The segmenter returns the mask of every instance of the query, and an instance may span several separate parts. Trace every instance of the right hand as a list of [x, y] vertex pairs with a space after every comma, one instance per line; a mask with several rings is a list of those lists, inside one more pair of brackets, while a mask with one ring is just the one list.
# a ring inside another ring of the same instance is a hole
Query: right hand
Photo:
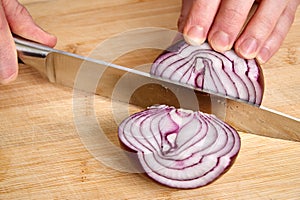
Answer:
[[39, 27], [33, 20], [31, 16], [24, 6], [20, 4], [17, 0], [0, 0], [0, 58], [0, 84], [6, 84], [16, 79], [18, 72], [18, 63], [17, 54], [12, 34], [15, 34], [24, 38], [46, 45], [50, 47], [54, 47], [57, 41], [56, 37], [46, 32]]

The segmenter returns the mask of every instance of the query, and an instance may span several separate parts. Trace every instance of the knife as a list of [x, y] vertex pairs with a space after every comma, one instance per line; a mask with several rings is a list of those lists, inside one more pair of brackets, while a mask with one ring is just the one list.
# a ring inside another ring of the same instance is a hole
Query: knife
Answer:
[[260, 106], [253, 105], [246, 102], [206, 91], [202, 91], [190, 86], [151, 76], [148, 72], [129, 68], [100, 60], [71, 53], [47, 47], [18, 37], [14, 37], [19, 59], [25, 64], [34, 68], [38, 71], [51, 82], [76, 89], [95, 94], [115, 100], [132, 104], [145, 108], [155, 104], [165, 104], [214, 114], [239, 131], [249, 133], [275, 138], [296, 141], [300, 141], [300, 119]]

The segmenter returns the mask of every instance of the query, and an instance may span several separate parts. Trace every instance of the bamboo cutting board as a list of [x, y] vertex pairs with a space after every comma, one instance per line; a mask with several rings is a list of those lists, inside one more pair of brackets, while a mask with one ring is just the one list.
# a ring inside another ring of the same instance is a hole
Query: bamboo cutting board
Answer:
[[[153, 182], [143, 174], [137, 174], [120, 171], [110, 166], [99, 157], [95, 157], [88, 143], [81, 136], [92, 129], [93, 122], [85, 119], [96, 119], [96, 123], [107, 133], [107, 137], [114, 144], [118, 146], [116, 117], [125, 114], [112, 109], [110, 101], [101, 97], [77, 96], [84, 104], [77, 105], [71, 89], [52, 84], [40, 76], [38, 72], [27, 66], [21, 64], [19, 78], [12, 84], [0, 87], [0, 199], [207, 199], [300, 199], [300, 143], [263, 137], [245, 133], [241, 133], [242, 147], [238, 157], [232, 168], [223, 176], [215, 182], [203, 188], [188, 190], [172, 189]], [[92, 0], [88, 1], [80, 0], [22, 0], [38, 24], [58, 37], [58, 43], [56, 48], [86, 56], [100, 43], [114, 35], [134, 28], [153, 27], [161, 27], [176, 30], [176, 21], [179, 14], [180, 0]], [[300, 69], [299, 65], [300, 45], [300, 10], [298, 10], [297, 17], [289, 34], [278, 53], [263, 67], [265, 78], [265, 93], [263, 105], [299, 118], [300, 114]], [[123, 56], [115, 62], [129, 66], [137, 66], [152, 60], [158, 55], [158, 51], [142, 50], [132, 54]], [[106, 150], [107, 154], [115, 164], [119, 162], [119, 157]], [[137, 110], [133, 107], [129, 107], [130, 113]], [[118, 103], [115, 108], [126, 106]], [[97, 127], [92, 134], [98, 134]], [[91, 141], [96, 146], [98, 141]]]

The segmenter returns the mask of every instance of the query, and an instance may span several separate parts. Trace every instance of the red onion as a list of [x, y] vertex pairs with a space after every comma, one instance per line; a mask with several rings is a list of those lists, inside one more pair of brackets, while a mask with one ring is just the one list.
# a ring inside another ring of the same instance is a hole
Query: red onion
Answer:
[[262, 100], [264, 85], [262, 71], [255, 59], [246, 60], [241, 58], [232, 50], [223, 53], [219, 53], [215, 51], [206, 43], [199, 46], [192, 46], [183, 41], [180, 41], [170, 47], [157, 58], [151, 68], [151, 74], [157, 76], [168, 79], [191, 85], [197, 88], [208, 91], [247, 101], [254, 104], [260, 105]]
[[136, 152], [139, 161], [145, 172], [156, 181], [167, 186], [178, 188], [194, 188], [206, 185], [217, 179], [220, 176], [232, 165], [240, 149], [240, 139], [238, 134], [234, 129], [217, 118], [213, 115], [175, 108], [164, 105], [153, 106], [141, 112], [136, 113], [124, 120], [119, 127], [119, 140], [130, 149]]

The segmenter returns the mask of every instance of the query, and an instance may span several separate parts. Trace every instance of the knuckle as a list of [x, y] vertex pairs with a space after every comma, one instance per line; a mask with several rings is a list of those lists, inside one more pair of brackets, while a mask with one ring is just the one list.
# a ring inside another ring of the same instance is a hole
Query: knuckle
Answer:
[[251, 35], [255, 38], [260, 41], [264, 41], [274, 30], [275, 25], [276, 25], [272, 20], [268, 18], [264, 18], [263, 20], [262, 18], [256, 26], [251, 26], [250, 28], [250, 24], [247, 30], [246, 28], [246, 30], [250, 36]]
[[285, 17], [285, 18], [288, 24], [289, 22], [290, 24], [293, 23], [293, 22], [295, 18], [295, 11], [290, 8], [288, 8], [284, 10], [282, 16]]
[[14, 13], [15, 15], [19, 15], [24, 16], [22, 15], [27, 15], [28, 11], [27, 10], [24, 6], [19, 3], [18, 3], [15, 8], [15, 12]]
[[195, 23], [200, 23], [204, 24], [211, 23], [215, 14], [217, 11], [217, 6], [219, 6], [214, 3], [216, 2], [204, 0], [194, 0], [190, 11], [189, 14], [189, 20]]
[[268, 17], [265, 17], [261, 18], [260, 22], [259, 22], [262, 29], [262, 30], [266, 30], [266, 32], [272, 31], [276, 23], [274, 20]]
[[231, 35], [236, 35], [239, 33], [243, 26], [245, 19], [246, 21], [247, 14], [242, 12], [235, 9], [226, 9], [220, 16], [215, 19], [214, 25], [213, 29], [223, 30], [230, 34]]
[[229, 9], [225, 9], [224, 12], [224, 20], [230, 21], [239, 20], [245, 18], [246, 18], [246, 13], [242, 13], [240, 10], [233, 8], [227, 8]]
[[210, 4], [209, 1], [198, 0], [194, 0], [193, 3], [193, 7], [195, 7], [197, 9], [201, 10], [201, 9], [203, 10], [208, 9], [210, 8]]

